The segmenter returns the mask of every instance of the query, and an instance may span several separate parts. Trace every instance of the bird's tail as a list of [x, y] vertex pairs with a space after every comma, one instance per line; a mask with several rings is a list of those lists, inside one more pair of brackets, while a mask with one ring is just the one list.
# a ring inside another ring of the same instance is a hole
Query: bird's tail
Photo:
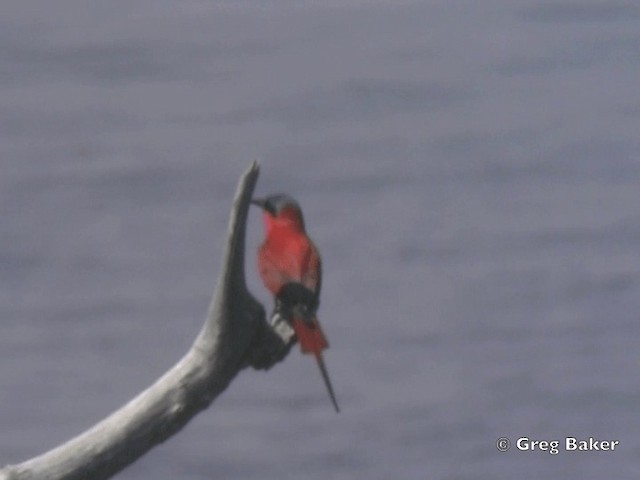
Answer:
[[303, 320], [294, 317], [292, 321], [292, 325], [301, 347], [302, 353], [308, 354], [313, 353], [315, 357], [324, 382], [334, 407], [337, 413], [340, 411], [326, 367], [322, 355], [322, 350], [328, 348], [328, 342], [325, 337], [315, 316], [309, 320]]
[[292, 320], [292, 326], [299, 342], [302, 353], [318, 353], [329, 347], [328, 342], [321, 329], [317, 319], [315, 317], [308, 320], [304, 320], [294, 317]]

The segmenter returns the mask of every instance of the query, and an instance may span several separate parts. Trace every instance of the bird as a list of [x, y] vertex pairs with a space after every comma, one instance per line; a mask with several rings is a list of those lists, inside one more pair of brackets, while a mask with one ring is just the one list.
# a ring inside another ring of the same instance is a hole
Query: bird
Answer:
[[302, 354], [310, 354], [314, 356], [336, 413], [340, 411], [322, 354], [329, 344], [320, 326], [317, 316], [322, 279], [322, 266], [319, 251], [306, 232], [304, 219], [300, 205], [293, 197], [285, 194], [273, 194], [265, 197], [252, 199], [250, 203], [261, 208], [264, 226], [265, 239], [258, 249], [257, 256], [258, 271], [264, 286], [274, 297], [274, 313], [280, 313], [291, 326], [296, 335]]

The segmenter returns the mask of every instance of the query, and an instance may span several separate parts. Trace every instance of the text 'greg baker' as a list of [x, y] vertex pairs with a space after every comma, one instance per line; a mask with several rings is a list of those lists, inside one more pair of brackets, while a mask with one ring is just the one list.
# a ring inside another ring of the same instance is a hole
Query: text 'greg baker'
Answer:
[[[598, 440], [591, 437], [585, 440], [574, 437], [565, 437], [564, 442], [564, 450], [570, 452], [613, 451], [621, 443], [617, 440]], [[517, 449], [521, 451], [536, 451], [545, 452], [556, 456], [562, 449], [560, 440], [545, 440], [531, 439], [528, 437], [520, 437], [516, 443]], [[508, 448], [501, 450], [505, 452]]]

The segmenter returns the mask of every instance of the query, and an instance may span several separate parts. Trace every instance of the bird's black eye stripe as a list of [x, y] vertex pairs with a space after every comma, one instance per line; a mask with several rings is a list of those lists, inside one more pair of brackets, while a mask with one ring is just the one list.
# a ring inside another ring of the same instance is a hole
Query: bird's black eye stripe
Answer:
[[274, 204], [270, 201], [266, 201], [264, 205], [264, 209], [269, 212], [272, 216], [276, 216], [276, 209]]

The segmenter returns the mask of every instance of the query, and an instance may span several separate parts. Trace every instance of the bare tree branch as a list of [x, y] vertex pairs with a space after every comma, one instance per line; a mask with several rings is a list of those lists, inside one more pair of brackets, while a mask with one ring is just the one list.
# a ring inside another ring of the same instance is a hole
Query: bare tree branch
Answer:
[[183, 358], [152, 385], [111, 415], [80, 435], [41, 455], [16, 465], [10, 465], [0, 470], [0, 480], [33, 480], [38, 479], [57, 480], [104, 479], [109, 478], [176, 433], [196, 414], [207, 407], [225, 389], [240, 370], [247, 366], [266, 369], [285, 357], [294, 341], [291, 329], [276, 316], [271, 325], [266, 322], [264, 309], [246, 289], [244, 273], [244, 249], [246, 225], [249, 204], [259, 173], [259, 166], [254, 162], [240, 180], [232, 208], [223, 266], [206, 320], [192, 347]]

